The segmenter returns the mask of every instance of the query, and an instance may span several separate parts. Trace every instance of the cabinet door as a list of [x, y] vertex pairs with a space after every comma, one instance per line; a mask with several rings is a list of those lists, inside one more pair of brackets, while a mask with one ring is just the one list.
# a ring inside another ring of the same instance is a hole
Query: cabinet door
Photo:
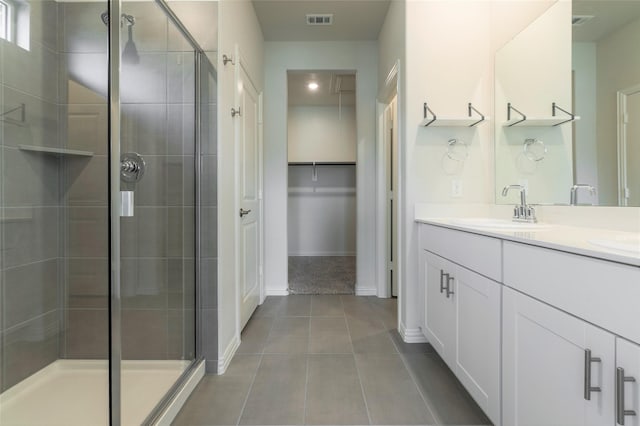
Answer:
[[423, 258], [425, 298], [425, 334], [431, 344], [452, 370], [454, 370], [455, 318], [455, 306], [453, 297], [447, 298], [446, 292], [441, 291], [441, 283], [447, 279], [448, 268], [453, 274], [454, 265], [436, 255], [425, 251]]
[[[616, 386], [621, 388], [617, 391], [616, 400], [616, 420], [617, 424], [628, 426], [640, 426], [640, 347], [621, 338], [616, 338], [616, 373], [620, 375], [616, 380]], [[624, 397], [624, 405], [617, 406], [622, 400], [622, 394]], [[622, 373], [627, 379], [627, 381], [622, 381], [623, 378]], [[630, 415], [632, 410], [636, 415]], [[624, 415], [624, 410], [629, 413]]]
[[501, 352], [500, 348], [501, 322], [501, 285], [485, 277], [461, 267], [456, 267], [453, 294], [456, 305], [456, 375], [494, 424], [500, 424], [500, 380]]
[[[512, 426], [529, 425], [535, 426], [550, 425], [599, 425], [612, 424], [613, 417], [614, 385], [613, 376], [615, 339], [612, 335], [587, 323], [508, 288], [503, 288], [503, 424]], [[585, 386], [588, 371], [591, 376], [591, 386], [600, 388], [601, 392], [588, 392], [589, 401], [585, 397]], [[586, 363], [585, 352], [588, 348], [593, 356], [601, 361]]]

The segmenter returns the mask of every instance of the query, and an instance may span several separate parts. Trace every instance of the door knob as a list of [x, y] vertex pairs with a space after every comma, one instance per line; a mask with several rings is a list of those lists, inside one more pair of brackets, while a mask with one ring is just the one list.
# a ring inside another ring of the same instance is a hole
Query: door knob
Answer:
[[239, 216], [242, 218], [243, 216], [248, 215], [251, 211], [251, 209], [245, 210], [241, 208], [240, 208], [239, 212]]

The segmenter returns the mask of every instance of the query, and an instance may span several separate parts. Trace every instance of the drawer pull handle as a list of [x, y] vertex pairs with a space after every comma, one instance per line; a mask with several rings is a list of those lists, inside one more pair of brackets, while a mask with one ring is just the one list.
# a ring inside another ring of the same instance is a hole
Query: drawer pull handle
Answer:
[[618, 366], [616, 374], [616, 420], [619, 425], [625, 425], [625, 416], [636, 416], [636, 412], [633, 410], [625, 410], [625, 383], [630, 382], [634, 382], [636, 381], [634, 377], [626, 376], [623, 368], [619, 367]]
[[591, 364], [595, 362], [601, 363], [601, 358], [597, 357], [592, 357], [591, 350], [589, 349], [585, 349], [584, 366], [584, 399], [589, 401], [591, 398], [591, 392], [601, 392], [601, 388], [597, 387], [591, 386], [591, 378], [592, 374], [591, 369]]
[[440, 270], [440, 293], [442, 293], [444, 292], [446, 288], [445, 283], [445, 276], [446, 278], [447, 283], [449, 279], [449, 274], [444, 272], [443, 270]]
[[454, 277], [448, 276], [447, 276], [446, 295], [447, 299], [448, 298], [455, 293], [454, 292], [452, 288], [452, 282], [454, 281]]

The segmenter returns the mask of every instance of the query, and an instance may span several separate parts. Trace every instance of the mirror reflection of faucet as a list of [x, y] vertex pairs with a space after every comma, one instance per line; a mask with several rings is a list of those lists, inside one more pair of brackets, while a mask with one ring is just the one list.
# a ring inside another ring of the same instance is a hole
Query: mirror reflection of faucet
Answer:
[[589, 191], [589, 192], [592, 196], [596, 194], [596, 188], [588, 184], [575, 184], [571, 187], [570, 194], [570, 206], [574, 206], [578, 205], [577, 198], [577, 194], [579, 189], [585, 189]]
[[504, 187], [502, 191], [502, 196], [506, 197], [510, 189], [516, 189], [520, 191], [520, 198], [521, 200], [520, 205], [516, 205], [514, 208], [514, 212], [512, 220], [518, 222], [536, 223], [537, 221], [534, 207], [527, 204], [526, 199], [526, 189], [523, 185], [513, 184]]

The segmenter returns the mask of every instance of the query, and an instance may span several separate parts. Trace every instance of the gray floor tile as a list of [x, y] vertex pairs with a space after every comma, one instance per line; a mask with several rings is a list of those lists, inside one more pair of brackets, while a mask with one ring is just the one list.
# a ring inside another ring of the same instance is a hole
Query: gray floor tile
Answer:
[[353, 349], [345, 318], [313, 318], [312, 316], [310, 326], [309, 346], [308, 353], [315, 353], [338, 354], [345, 353], [353, 353]]
[[311, 308], [311, 296], [305, 295], [291, 295], [286, 297], [282, 304], [282, 307], [279, 312], [279, 315], [286, 316], [310, 316]]
[[249, 425], [279, 425], [302, 424], [304, 420], [304, 406], [307, 363], [307, 355], [264, 355], [240, 419], [240, 424]]
[[344, 317], [344, 311], [341, 298], [342, 297], [334, 295], [319, 295], [313, 297], [311, 301], [311, 316], [318, 317]]
[[260, 317], [271, 316], [277, 316], [283, 305], [286, 298], [286, 296], [268, 296], [265, 300], [262, 305], [258, 306], [256, 310], [253, 315], [254, 318]]
[[464, 389], [462, 385], [448, 368], [442, 359], [436, 353], [414, 354], [403, 355], [409, 369], [426, 400], [440, 424], [451, 425], [490, 425], [491, 423], [480, 408]]
[[175, 425], [235, 425], [240, 417], [253, 377], [207, 375], [201, 381], [185, 404], [173, 423]]
[[241, 344], [236, 353], [243, 354], [255, 354], [262, 353], [266, 344], [268, 336], [275, 321], [275, 317], [252, 317], [247, 324], [241, 334]]
[[420, 394], [416, 385], [405, 367], [400, 355], [389, 355], [355, 354], [356, 360], [372, 424], [436, 424]]
[[354, 352], [361, 353], [393, 354], [397, 352], [395, 347], [388, 332], [381, 321], [371, 318], [364, 319], [347, 316], [347, 321], [354, 351]]
[[309, 317], [280, 317], [276, 319], [270, 334], [264, 348], [264, 352], [274, 354], [297, 353], [307, 353], [309, 338]]
[[353, 355], [311, 355], [309, 359], [306, 412], [305, 411], [305, 424], [341, 425], [368, 424], [369, 420]]

